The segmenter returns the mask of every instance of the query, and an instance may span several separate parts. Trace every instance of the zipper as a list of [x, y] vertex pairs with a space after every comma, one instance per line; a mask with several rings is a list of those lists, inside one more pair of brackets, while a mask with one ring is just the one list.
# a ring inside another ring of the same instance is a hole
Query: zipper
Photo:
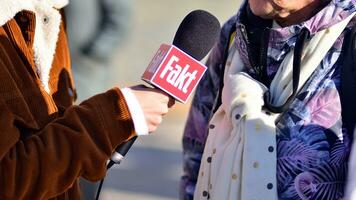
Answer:
[[240, 30], [242, 37], [242, 38], [246, 45], [249, 61], [252, 68], [257, 75], [257, 76], [260, 80], [260, 81], [268, 86], [270, 83], [267, 76], [267, 60], [268, 42], [269, 38], [270, 28], [265, 28], [262, 33], [261, 42], [260, 52], [257, 59], [253, 59], [249, 40], [245, 26], [242, 24], [240, 24]]
[[242, 24], [240, 24], [240, 29], [242, 33], [243, 38], [247, 45], [248, 43], [249, 45], [249, 39], [248, 38], [246, 29], [244, 25]]
[[251, 49], [249, 40], [245, 26], [243, 24], [239, 24], [240, 30], [242, 37], [243, 42], [246, 44], [247, 51], [248, 55], [248, 59], [250, 63], [250, 65], [255, 72], [256, 73], [258, 74], [258, 72], [257, 72], [255, 67], [256, 65], [255, 66], [255, 62], [251, 57]]

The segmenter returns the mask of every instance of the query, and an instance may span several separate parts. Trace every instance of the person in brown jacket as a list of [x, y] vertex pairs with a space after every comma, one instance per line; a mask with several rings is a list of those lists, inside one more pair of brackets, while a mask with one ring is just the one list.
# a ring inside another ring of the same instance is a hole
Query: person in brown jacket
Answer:
[[[75, 91], [70, 66], [70, 60], [63, 16], [61, 9], [67, 4], [66, 0], [48, 0], [44, 1], [32, 0], [1, 0], [0, 5], [0, 200], [22, 200], [62, 199], [79, 200], [81, 196], [77, 181], [80, 176], [91, 181], [97, 181], [103, 178], [106, 172], [106, 162], [118, 145], [136, 135], [138, 128], [143, 134], [154, 131], [162, 120], [162, 116], [168, 112], [168, 105], [170, 98], [157, 90], [143, 87], [133, 87], [122, 90], [114, 88], [104, 93], [96, 95], [84, 101], [79, 105], [74, 105]], [[133, 110], [141, 115], [141, 120], [131, 114]], [[138, 122], [143, 120], [145, 125], [139, 127]]]

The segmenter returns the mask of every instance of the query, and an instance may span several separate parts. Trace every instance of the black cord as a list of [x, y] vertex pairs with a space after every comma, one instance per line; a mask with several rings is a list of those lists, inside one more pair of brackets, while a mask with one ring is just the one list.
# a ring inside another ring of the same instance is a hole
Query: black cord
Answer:
[[[100, 181], [99, 186], [100, 187], [98, 187], [96, 195], [95, 200], [99, 200], [100, 195], [101, 191], [105, 178], [105, 177]], [[113, 164], [114, 164], [116, 163], [110, 160], [109, 164], [107, 166], [107, 170], [113, 166]]]
[[[100, 181], [99, 186], [100, 187], [98, 187], [96, 195], [95, 200], [99, 200], [100, 195], [101, 191], [105, 178], [105, 177]], [[108, 164], [107, 165], [107, 170], [111, 168], [111, 167], [116, 163], [110, 160]]]
[[103, 178], [100, 182], [97, 192], [95, 199], [95, 200], [99, 200], [100, 194], [104, 180], [106, 178]]
[[[115, 151], [121, 155], [122, 156], [121, 159], [125, 158], [124, 157], [128, 152], [131, 147], [134, 143], [137, 138], [137, 136], [134, 136], [134, 137], [118, 146]], [[99, 198], [102, 187], [105, 177], [100, 181], [100, 183], [97, 191], [95, 200], [99, 200]], [[115, 164], [120, 164], [121, 160], [118, 160], [114, 161], [110, 159], [109, 163], [107, 165], [107, 170], [108, 170]]]
[[306, 41], [309, 37], [310, 33], [309, 33], [308, 29], [304, 28], [305, 29], [302, 29], [300, 34], [297, 39], [294, 52], [293, 67], [293, 90], [292, 94], [283, 105], [277, 106], [272, 105], [269, 101], [270, 101], [271, 95], [269, 91], [265, 92], [264, 96], [264, 100], [265, 104], [264, 107], [270, 111], [274, 113], [281, 113], [285, 111], [289, 108], [290, 105], [296, 97], [298, 92], [299, 81], [300, 75], [301, 61], [302, 53]]

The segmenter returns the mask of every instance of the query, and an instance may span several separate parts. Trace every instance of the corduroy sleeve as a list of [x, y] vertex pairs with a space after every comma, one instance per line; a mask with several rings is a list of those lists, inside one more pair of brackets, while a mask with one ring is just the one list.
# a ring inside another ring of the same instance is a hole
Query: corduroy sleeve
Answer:
[[17, 127], [18, 122], [15, 117], [6, 106], [4, 102], [0, 100], [0, 199], [47, 199], [55, 196], [67, 190], [76, 180], [80, 176], [92, 181], [96, 181], [104, 177], [106, 170], [106, 161], [111, 155], [115, 147], [119, 144], [131, 138], [134, 134], [134, 126], [128, 108], [120, 91], [116, 88], [95, 96], [85, 101], [78, 106], [71, 106], [60, 116], [46, 126], [43, 130], [37, 131], [33, 131], [33, 135], [25, 139], [20, 139], [20, 131]]

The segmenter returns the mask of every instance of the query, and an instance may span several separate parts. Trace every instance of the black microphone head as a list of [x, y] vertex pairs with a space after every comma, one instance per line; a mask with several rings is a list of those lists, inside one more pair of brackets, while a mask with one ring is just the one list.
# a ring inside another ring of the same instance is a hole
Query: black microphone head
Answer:
[[213, 46], [216, 41], [220, 31], [220, 24], [217, 18], [208, 12], [201, 10], [196, 10], [191, 12], [184, 18], [179, 27], [176, 33], [174, 39], [173, 44], [177, 47], [197, 60], [203, 59], [208, 53]]

